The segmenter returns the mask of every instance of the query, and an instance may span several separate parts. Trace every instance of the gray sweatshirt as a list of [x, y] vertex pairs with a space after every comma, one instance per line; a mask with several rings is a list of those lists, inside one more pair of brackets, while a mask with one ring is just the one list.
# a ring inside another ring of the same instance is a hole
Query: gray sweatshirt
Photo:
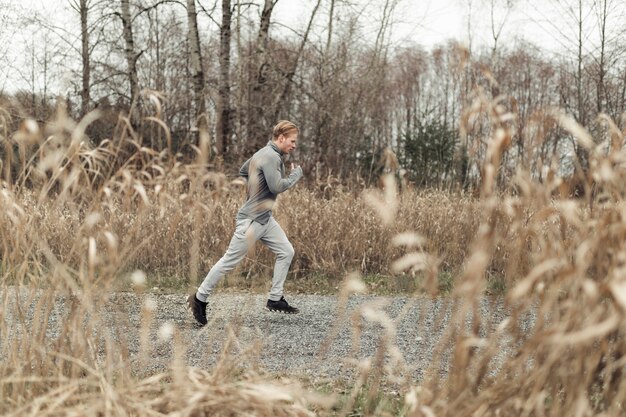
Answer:
[[285, 168], [280, 149], [271, 141], [258, 151], [242, 165], [239, 174], [247, 180], [247, 200], [238, 212], [237, 219], [251, 219], [265, 225], [272, 215], [271, 211], [278, 195], [292, 187], [303, 177], [302, 167], [298, 167], [285, 178]]

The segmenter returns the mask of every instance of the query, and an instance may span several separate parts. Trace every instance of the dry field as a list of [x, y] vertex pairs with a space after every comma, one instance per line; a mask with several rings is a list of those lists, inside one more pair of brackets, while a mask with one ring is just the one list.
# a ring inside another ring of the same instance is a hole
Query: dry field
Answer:
[[[482, 117], [488, 126], [480, 189], [477, 197], [439, 191], [407, 191], [399, 195], [392, 174], [381, 178], [382, 189], [360, 191], [320, 178], [282, 197], [276, 213], [297, 249], [293, 280], [321, 274], [338, 286], [335, 324], [327, 329], [331, 341], [338, 326], [350, 323], [355, 338], [360, 336], [363, 321], [377, 324], [384, 331], [373, 354], [354, 363], [354, 378], [325, 385], [273, 374], [257, 366], [241, 367], [242, 354], [254, 358], [255, 345], [240, 346], [234, 325], [217, 363], [202, 370], [185, 362], [184, 342], [175, 326], [163, 330], [163, 338], [171, 338], [174, 353], [167, 369], [148, 374], [133, 372], [126, 342], [101, 331], [107, 327], [99, 313], [113, 293], [127, 287], [140, 294], [159, 280], [169, 279], [181, 289], [192, 288], [224, 249], [231, 232], [233, 214], [242, 200], [241, 185], [207, 169], [208, 139], [202, 136], [195, 161], [185, 162], [166, 151], [159, 153], [142, 146], [129, 121], [122, 118], [112, 139], [92, 148], [83, 134], [91, 116], [75, 124], [61, 112], [44, 128], [26, 119], [15, 133], [7, 130], [9, 115], [0, 112], [1, 165], [0, 213], [2, 297], [0, 312], [0, 415], [132, 415], [225, 416], [392, 415], [415, 416], [616, 416], [625, 414], [626, 387], [622, 373], [626, 364], [625, 324], [626, 312], [626, 228], [624, 131], [604, 117], [602, 134], [595, 138], [568, 117], [553, 110], [552, 117], [589, 153], [589, 169], [581, 181], [587, 192], [580, 199], [558, 194], [562, 180], [550, 169], [541, 181], [520, 167], [504, 189], [496, 189], [503, 151], [509, 146], [514, 129], [512, 118], [499, 104], [479, 98], [470, 118]], [[365, 276], [408, 276], [420, 297], [441, 297], [441, 275], [454, 275], [454, 287], [444, 296], [462, 301], [446, 320], [436, 316], [433, 326], [442, 330], [430, 361], [417, 379], [393, 342], [397, 326], [384, 309], [370, 307], [348, 310], [350, 294], [367, 292]], [[510, 317], [488, 326], [479, 308], [492, 279], [501, 281], [499, 296]], [[237, 274], [262, 277], [271, 264], [271, 257], [262, 250], [242, 265]], [[69, 300], [65, 314], [53, 317], [60, 331], [51, 336], [46, 331], [56, 299], [60, 295]], [[139, 326], [140, 354], [149, 348], [148, 307]], [[19, 286], [25, 295], [10, 304], [8, 287]], [[532, 313], [537, 318], [529, 328], [524, 317]], [[501, 365], [497, 373], [490, 372], [496, 357]], [[10, 336], [16, 327], [23, 329], [19, 337]], [[445, 357], [447, 372], [439, 372]], [[157, 117], [144, 122], [160, 124]]]

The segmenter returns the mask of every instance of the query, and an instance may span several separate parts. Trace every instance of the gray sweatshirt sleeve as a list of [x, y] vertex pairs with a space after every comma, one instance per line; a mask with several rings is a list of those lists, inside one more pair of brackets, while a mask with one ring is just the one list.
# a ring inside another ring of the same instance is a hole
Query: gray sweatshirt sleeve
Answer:
[[303, 176], [302, 168], [298, 166], [295, 170], [293, 170], [287, 178], [282, 178], [280, 168], [281, 160], [277, 155], [275, 158], [268, 158], [261, 166], [262, 171], [269, 189], [274, 194], [278, 194], [283, 192], [295, 185]]
[[242, 165], [239, 172], [239, 176], [244, 177], [247, 181], [249, 173], [249, 168], [250, 162], [252, 158], [250, 158]]

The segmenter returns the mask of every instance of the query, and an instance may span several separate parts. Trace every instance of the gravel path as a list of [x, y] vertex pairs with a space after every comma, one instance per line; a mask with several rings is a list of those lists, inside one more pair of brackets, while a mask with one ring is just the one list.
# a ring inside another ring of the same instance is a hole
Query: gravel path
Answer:
[[[354, 360], [373, 356], [382, 342], [397, 347], [403, 358], [405, 368], [420, 378], [431, 362], [434, 348], [445, 334], [453, 310], [460, 306], [460, 302], [449, 298], [429, 299], [425, 298], [356, 296], [349, 297], [344, 313], [340, 314], [337, 296], [298, 295], [288, 297], [289, 302], [302, 310], [299, 315], [286, 315], [264, 311], [265, 297], [260, 295], [217, 294], [209, 300], [209, 325], [202, 328], [198, 327], [185, 307], [184, 295], [137, 295], [130, 293], [119, 293], [111, 297], [103, 312], [109, 333], [114, 340], [123, 341], [139, 372], [151, 373], [164, 369], [172, 362], [172, 339], [167, 337], [173, 329], [186, 348], [186, 360], [189, 365], [205, 368], [214, 366], [230, 336], [233, 341], [229, 349], [244, 366], [255, 366], [249, 359], [257, 357], [262, 368], [277, 374], [305, 375], [315, 378], [336, 377], [353, 369]], [[480, 313], [486, 324], [481, 330], [483, 334], [491, 332], [507, 317], [502, 301], [482, 299]], [[69, 309], [66, 297], [58, 296], [55, 300], [47, 327], [47, 339], [54, 340], [60, 333], [59, 322]], [[15, 320], [14, 299], [10, 290], [1, 315], [11, 336], [24, 335], [23, 320]], [[154, 316], [150, 329], [149, 357], [144, 361], [139, 360], [142, 316], [149, 310]], [[33, 300], [25, 321], [32, 320]], [[327, 345], [327, 354], [320, 354]], [[447, 372], [443, 364], [440, 372]]]

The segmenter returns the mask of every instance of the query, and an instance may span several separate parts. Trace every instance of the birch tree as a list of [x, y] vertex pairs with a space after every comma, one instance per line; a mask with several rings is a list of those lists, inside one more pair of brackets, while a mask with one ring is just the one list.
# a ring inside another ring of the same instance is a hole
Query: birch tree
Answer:
[[70, 0], [70, 7], [78, 13], [80, 18], [81, 61], [82, 66], [81, 81], [81, 116], [85, 115], [89, 110], [91, 98], [91, 91], [90, 87], [91, 83], [91, 70], [90, 47], [90, 41], [89, 37], [90, 33], [89, 26], [89, 13], [91, 4], [90, 0]]
[[130, 10], [130, 0], [120, 0], [121, 12], [120, 16], [123, 26], [124, 52], [127, 65], [127, 75], [129, 83], [130, 102], [135, 103], [139, 94], [139, 84], [137, 72], [137, 62], [141, 54], [135, 52], [135, 44], [133, 34], [132, 18]]
[[191, 76], [193, 88], [195, 119], [197, 127], [200, 131], [206, 131], [208, 124], [206, 112], [205, 95], [205, 84], [201, 50], [197, 20], [197, 14], [195, 4], [195, 0], [187, 0], [188, 39], [189, 48]]

